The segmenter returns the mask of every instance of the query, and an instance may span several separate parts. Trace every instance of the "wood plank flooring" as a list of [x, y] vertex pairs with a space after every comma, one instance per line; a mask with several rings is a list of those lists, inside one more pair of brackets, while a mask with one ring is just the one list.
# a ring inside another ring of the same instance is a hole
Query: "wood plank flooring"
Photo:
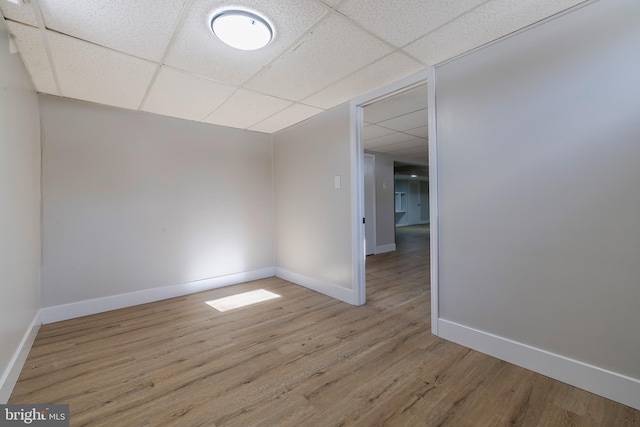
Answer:
[[[640, 412], [430, 335], [428, 244], [428, 227], [399, 228], [396, 252], [367, 257], [367, 305], [356, 308], [276, 278], [268, 279], [43, 326], [38, 335], [9, 403], [70, 403], [71, 426], [399, 426], [640, 426]], [[221, 314], [204, 303], [210, 299], [261, 288], [277, 293], [280, 298]]]

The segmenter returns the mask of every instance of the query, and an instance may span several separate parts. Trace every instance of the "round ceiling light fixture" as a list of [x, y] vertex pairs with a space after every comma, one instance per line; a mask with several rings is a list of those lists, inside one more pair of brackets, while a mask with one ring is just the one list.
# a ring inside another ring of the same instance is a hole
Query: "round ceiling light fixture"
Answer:
[[211, 22], [211, 27], [214, 34], [223, 42], [232, 47], [243, 50], [254, 50], [259, 49], [267, 45], [273, 39], [273, 30], [267, 21], [263, 18], [254, 13], [240, 10], [226, 10], [215, 15]]

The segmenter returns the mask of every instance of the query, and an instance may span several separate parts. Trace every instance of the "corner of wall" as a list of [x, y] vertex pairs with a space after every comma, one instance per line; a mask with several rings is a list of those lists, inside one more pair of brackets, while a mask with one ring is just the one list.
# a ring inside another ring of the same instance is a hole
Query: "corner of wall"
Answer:
[[41, 324], [40, 317], [40, 311], [38, 311], [24, 335], [12, 357], [7, 367], [0, 378], [0, 404], [6, 404], [10, 397], [16, 384], [38, 332]]
[[276, 267], [276, 276], [280, 278], [333, 298], [334, 298], [352, 305], [360, 305], [358, 301], [357, 296], [354, 290], [345, 288], [314, 278], [295, 273], [282, 268]]
[[262, 269], [216, 277], [170, 286], [166, 286], [111, 296], [55, 306], [42, 308], [41, 313], [41, 320], [43, 324], [47, 324], [104, 312], [167, 299], [233, 285], [275, 276], [275, 267], [268, 267]]

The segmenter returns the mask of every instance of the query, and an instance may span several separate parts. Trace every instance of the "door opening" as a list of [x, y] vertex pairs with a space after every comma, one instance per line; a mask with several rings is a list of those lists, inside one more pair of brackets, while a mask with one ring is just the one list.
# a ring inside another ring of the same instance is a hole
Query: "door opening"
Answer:
[[[394, 251], [396, 247], [395, 229], [398, 212], [396, 203], [397, 197], [394, 166], [398, 162], [428, 168], [427, 88], [426, 84], [427, 70], [351, 101], [352, 137], [355, 141], [352, 162], [359, 184], [356, 190], [356, 205], [353, 220], [364, 223], [358, 226], [353, 248], [361, 247], [360, 255], [354, 253], [354, 274], [356, 294], [359, 304], [364, 304], [366, 300], [366, 280], [365, 275], [366, 255]], [[414, 204], [411, 220], [423, 221], [424, 213], [421, 183], [411, 184], [411, 201], [407, 190], [404, 202]], [[367, 166], [367, 162], [373, 162], [373, 167]], [[373, 172], [373, 179], [366, 176]], [[428, 195], [428, 178], [426, 190]]]

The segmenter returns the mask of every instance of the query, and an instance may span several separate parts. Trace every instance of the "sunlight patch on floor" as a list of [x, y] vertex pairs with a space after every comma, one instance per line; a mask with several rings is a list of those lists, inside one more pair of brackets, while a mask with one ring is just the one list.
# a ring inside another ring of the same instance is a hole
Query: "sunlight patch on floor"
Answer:
[[223, 312], [239, 308], [266, 301], [281, 297], [279, 295], [264, 289], [260, 289], [251, 291], [225, 297], [205, 302], [210, 306], [221, 312]]

